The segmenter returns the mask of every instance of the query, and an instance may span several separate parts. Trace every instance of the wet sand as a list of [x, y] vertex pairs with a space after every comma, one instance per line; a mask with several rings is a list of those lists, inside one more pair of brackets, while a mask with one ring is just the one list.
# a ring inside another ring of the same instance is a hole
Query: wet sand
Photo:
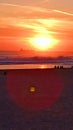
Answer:
[[[29, 76], [29, 71], [32, 77], [32, 74], [37, 74], [39, 73], [39, 78], [38, 76], [39, 80], [43, 74], [46, 75], [46, 74], [49, 75], [57, 74], [61, 78], [61, 82], [62, 80], [64, 86], [63, 87], [61, 95], [57, 101], [49, 108], [45, 109], [41, 111], [32, 112], [34, 111], [32, 111], [30, 112], [25, 109], [25, 110], [22, 109], [11, 100], [8, 94], [7, 87], [7, 78], [8, 74], [10, 71], [12, 72], [13, 70], [0, 70], [0, 129], [3, 130], [46, 130], [73, 130], [73, 69], [69, 69], [65, 68], [66, 69], [48, 69], [38, 70], [40, 69], [33, 70], [15, 70], [16, 74], [17, 72], [17, 71], [21, 73], [28, 73]], [[22, 83], [22, 79], [20, 79], [21, 81]], [[37, 78], [38, 75], [35, 77]]]

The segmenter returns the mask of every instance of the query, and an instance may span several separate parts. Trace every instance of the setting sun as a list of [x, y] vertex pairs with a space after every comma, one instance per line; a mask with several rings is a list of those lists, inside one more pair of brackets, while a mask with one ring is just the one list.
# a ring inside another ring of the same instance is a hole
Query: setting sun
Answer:
[[34, 39], [33, 37], [31, 41], [34, 48], [40, 50], [41, 51], [45, 51], [49, 49], [53, 48], [56, 43], [56, 40], [54, 38], [48, 37], [34, 37]]

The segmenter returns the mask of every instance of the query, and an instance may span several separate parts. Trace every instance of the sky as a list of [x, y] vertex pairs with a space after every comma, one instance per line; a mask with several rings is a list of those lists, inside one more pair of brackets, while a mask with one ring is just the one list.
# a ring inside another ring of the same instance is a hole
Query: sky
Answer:
[[36, 0], [38, 1], [30, 0], [26, 0], [28, 1], [22, 0], [11, 0], [13, 1], [7, 0], [0, 0], [0, 50], [27, 50], [25, 55], [28, 56], [33, 55], [40, 56], [38, 55], [45, 56], [72, 55], [73, 49], [73, 0]]

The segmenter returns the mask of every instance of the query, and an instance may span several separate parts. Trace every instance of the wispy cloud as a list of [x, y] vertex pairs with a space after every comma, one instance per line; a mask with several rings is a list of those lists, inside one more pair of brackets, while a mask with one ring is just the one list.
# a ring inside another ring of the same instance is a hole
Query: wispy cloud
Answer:
[[50, 17], [57, 18], [65, 18], [63, 17], [68, 18], [72, 18], [73, 20], [73, 14], [71, 13], [65, 12], [58, 10], [53, 10], [40, 7], [36, 6], [25, 6], [10, 4], [0, 4], [0, 16], [9, 17], [25, 18], [31, 18], [29, 19], [38, 18], [52, 18]]

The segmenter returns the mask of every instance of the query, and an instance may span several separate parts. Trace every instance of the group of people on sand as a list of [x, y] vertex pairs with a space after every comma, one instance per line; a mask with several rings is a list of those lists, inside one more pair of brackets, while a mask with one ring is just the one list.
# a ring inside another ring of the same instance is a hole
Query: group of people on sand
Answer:
[[54, 66], [55, 69], [63, 69], [65, 67], [61, 66]]
[[[65, 67], [61, 66], [54, 66], [55, 69], [63, 69]], [[73, 66], [70, 67], [73, 69]]]

